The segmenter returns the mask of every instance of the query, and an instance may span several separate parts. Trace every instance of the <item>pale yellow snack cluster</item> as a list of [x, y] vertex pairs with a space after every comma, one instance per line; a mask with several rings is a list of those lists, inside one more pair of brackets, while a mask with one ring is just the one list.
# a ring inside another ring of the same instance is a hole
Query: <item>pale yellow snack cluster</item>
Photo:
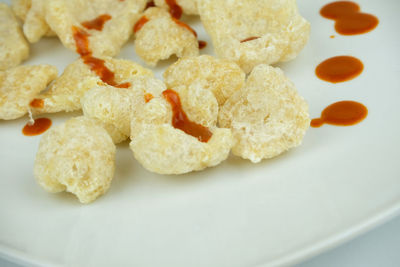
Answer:
[[[118, 54], [122, 46], [129, 38], [132, 32], [132, 27], [138, 18], [139, 14], [144, 8], [147, 0], [127, 0], [123, 1], [113, 0], [93, 0], [89, 1], [75, 0], [51, 0], [47, 2], [46, 15], [46, 20], [51, 28], [59, 37], [64, 46], [72, 50], [76, 51], [75, 41], [73, 35], [73, 26], [78, 27], [86, 31], [89, 35], [90, 48], [95, 56], [114, 56]], [[111, 19], [105, 22], [103, 29], [101, 31], [93, 29], [89, 30], [84, 28], [81, 23], [93, 20], [104, 14], [110, 15]]]
[[[69, 112], [81, 109], [81, 99], [85, 93], [93, 87], [106, 85], [88, 65], [80, 58], [67, 66], [62, 75], [50, 86], [49, 90], [37, 97], [44, 100], [44, 104], [43, 108], [33, 109], [35, 114], [48, 113], [53, 113], [63, 111]], [[99, 59], [105, 60], [105, 66], [115, 73], [115, 79], [117, 83], [123, 83], [131, 79], [136, 76], [154, 76], [151, 70], [144, 68], [134, 62], [127, 60], [117, 59], [109, 57], [103, 57]]]
[[218, 102], [222, 106], [230, 96], [244, 85], [245, 79], [245, 74], [237, 64], [231, 61], [223, 59], [218, 59], [208, 55], [203, 55], [196, 57], [189, 57], [180, 59], [169, 67], [167, 69], [164, 74], [165, 83], [166, 83], [168, 87], [173, 88], [180, 85], [184, 85], [188, 86], [192, 84], [200, 84], [203, 88], [212, 91]]
[[170, 14], [164, 9], [154, 7], [147, 9], [144, 13], [144, 15], [149, 21], [143, 25], [141, 29], [136, 33], [135, 48], [136, 53], [150, 66], [155, 66], [160, 60], [164, 60], [175, 54], [178, 58], [189, 56], [197, 56], [199, 52], [197, 37], [188, 29], [180, 24], [180, 22], [172, 18]]
[[22, 33], [19, 25], [17, 20], [13, 14], [11, 10], [6, 4], [0, 3], [0, 71], [5, 70], [9, 68], [14, 67], [18, 65], [29, 56], [29, 47]]
[[164, 84], [160, 81], [154, 78], [147, 76], [139, 76], [129, 82], [133, 85], [129, 88], [117, 88], [110, 86], [97, 86], [87, 91], [81, 100], [83, 112], [85, 116], [96, 118], [104, 123], [104, 126], [109, 133], [115, 143], [119, 143], [129, 138], [130, 132], [131, 115], [133, 112], [133, 104], [134, 90], [140, 90], [144, 93], [155, 94], [159, 94], [166, 89]]
[[20, 66], [4, 71], [0, 71], [0, 119], [7, 120], [15, 119], [23, 116], [29, 111], [29, 103], [42, 91], [46, 88], [48, 84], [56, 78], [58, 72], [56, 67], [48, 65], [39, 65], [37, 66]]
[[[310, 24], [299, 14], [295, 0], [243, 0], [239, 1], [221, 0], [203, 0], [198, 2], [198, 6], [201, 20], [206, 30], [211, 36], [217, 55], [220, 57], [232, 60], [239, 64], [244, 71], [248, 73], [256, 66], [263, 63], [268, 64], [294, 59], [303, 48], [308, 40], [310, 29]], [[246, 41], [246, 39], [258, 37], [257, 39]]]
[[56, 193], [64, 191], [70, 192], [76, 195], [81, 203], [89, 203], [93, 201], [98, 197], [106, 192], [110, 186], [114, 174], [115, 166], [115, 158], [116, 148], [106, 130], [103, 129], [97, 120], [85, 117], [77, 117], [69, 120], [63, 124], [53, 128], [46, 132], [41, 139], [34, 166], [34, 175], [38, 183], [47, 191], [52, 193]]
[[288, 80], [280, 69], [265, 65], [258, 65], [250, 74], [243, 89], [234, 93], [226, 102], [219, 113], [219, 126], [231, 128], [236, 143], [232, 150], [233, 154], [237, 155], [256, 163], [262, 160], [274, 157], [300, 144], [310, 124], [308, 106], [304, 99], [298, 94], [293, 83]]
[[[187, 87], [173, 88], [182, 96], [181, 101], [185, 111], [191, 121], [198, 123], [200, 122], [194, 120], [199, 117], [206, 118], [200, 123], [204, 126], [208, 126], [213, 134], [211, 138], [208, 142], [200, 142], [197, 138], [187, 134], [181, 130], [177, 129], [172, 126], [172, 112], [171, 105], [161, 96], [157, 96], [147, 103], [143, 99], [143, 93], [135, 92], [139, 95], [135, 97], [134, 111], [131, 126], [131, 141], [130, 146], [136, 159], [148, 170], [161, 174], [181, 174], [193, 171], [201, 170], [207, 167], [216, 166], [227, 158], [233, 143], [232, 134], [229, 129], [223, 129], [215, 127], [216, 117], [216, 113], [213, 117], [207, 114], [207, 109], [218, 109], [218, 105], [216, 100], [210, 91], [202, 89], [204, 93], [199, 93], [199, 88], [188, 88]], [[198, 105], [197, 108], [190, 103], [187, 103], [187, 96], [197, 95], [203, 99], [196, 100]], [[192, 105], [191, 109], [184, 108]]]
[[[191, 15], [198, 15], [197, 1], [195, 0], [176, 0], [176, 3], [181, 7], [184, 14]], [[156, 6], [161, 7], [167, 10], [169, 10], [169, 7], [165, 0], [156, 0], [154, 1]]]

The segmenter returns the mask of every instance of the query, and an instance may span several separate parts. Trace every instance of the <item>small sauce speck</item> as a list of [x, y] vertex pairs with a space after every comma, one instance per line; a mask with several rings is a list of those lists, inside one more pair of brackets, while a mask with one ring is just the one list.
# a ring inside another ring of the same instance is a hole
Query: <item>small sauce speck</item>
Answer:
[[150, 1], [149, 3], [148, 1], [145, 7], [145, 10], [151, 7], [155, 7], [155, 5], [154, 1]]
[[89, 66], [92, 71], [93, 71], [99, 76], [102, 81], [112, 86], [120, 88], [126, 88], [130, 87], [130, 83], [126, 83], [118, 84], [115, 80], [115, 76], [114, 72], [113, 72], [105, 66], [105, 61], [101, 59], [95, 57], [89, 56], [84, 56], [82, 58], [85, 64]]
[[26, 136], [34, 136], [39, 135], [43, 133], [51, 127], [52, 123], [52, 122], [50, 119], [46, 118], [38, 118], [38, 120], [37, 118], [31, 126], [28, 122], [26, 125], [25, 125], [22, 131], [22, 133]]
[[335, 35], [331, 35], [330, 37], [331, 39], [335, 38]]
[[172, 122], [172, 126], [183, 131], [187, 134], [192, 136], [196, 138], [201, 142], [208, 142], [212, 136], [212, 132], [208, 128], [194, 122], [190, 121], [185, 112], [183, 111], [179, 95], [178, 93], [171, 89], [168, 89], [163, 92], [164, 97], [171, 105], [173, 113]]
[[92, 29], [94, 30], [101, 31], [103, 28], [105, 23], [112, 18], [111, 16], [107, 14], [103, 14], [92, 20], [83, 22], [80, 24], [83, 26], [87, 29], [92, 30]]
[[365, 13], [360, 12], [360, 8], [358, 4], [350, 1], [336, 1], [328, 4], [322, 7], [320, 11], [321, 16], [330, 19], [335, 20], [335, 29], [339, 34], [346, 35], [353, 35], [362, 34], [370, 31], [376, 28], [379, 22], [378, 18], [373, 15]]
[[75, 26], [72, 26], [73, 37], [75, 41], [77, 52], [79, 54], [82, 56], [89, 55], [92, 53], [90, 48], [89, 45], [89, 41], [88, 37], [91, 36], [85, 31]]
[[199, 47], [199, 49], [202, 49], [206, 47], [207, 46], [207, 42], [205, 41], [200, 40], [198, 41]]
[[368, 109], [362, 104], [358, 102], [352, 101], [340, 101], [330, 105], [323, 110], [320, 118], [316, 118], [312, 120], [310, 125], [315, 128], [320, 127], [325, 123], [338, 126], [347, 126], [354, 125], [360, 122], [365, 119], [368, 113]]
[[261, 38], [259, 37], [254, 36], [252, 37], [251, 37], [244, 39], [240, 41], [242, 43], [254, 40]]
[[337, 83], [347, 81], [353, 79], [362, 73], [364, 67], [362, 62], [358, 59], [354, 57], [348, 56], [337, 56], [328, 59], [322, 62], [316, 67], [315, 72], [318, 77], [319, 78], [325, 81], [333, 83]]
[[197, 32], [187, 24], [173, 17], [174, 18], [172, 18], [175, 23], [180, 26], [187, 29], [188, 30], [192, 32], [195, 37], [197, 37]]
[[146, 93], [144, 96], [145, 102], [147, 103], [151, 101], [154, 97], [151, 93]]
[[176, 0], [165, 0], [166, 3], [169, 7], [169, 11], [172, 17], [178, 19], [182, 18], [181, 17], [183, 12], [181, 7], [176, 3]]
[[42, 99], [36, 99], [36, 98], [32, 100], [29, 105], [34, 108], [39, 108], [39, 109], [44, 107], [44, 100]]
[[135, 24], [133, 29], [134, 33], [138, 32], [149, 20], [146, 16], [142, 16], [136, 23], [137, 24]]

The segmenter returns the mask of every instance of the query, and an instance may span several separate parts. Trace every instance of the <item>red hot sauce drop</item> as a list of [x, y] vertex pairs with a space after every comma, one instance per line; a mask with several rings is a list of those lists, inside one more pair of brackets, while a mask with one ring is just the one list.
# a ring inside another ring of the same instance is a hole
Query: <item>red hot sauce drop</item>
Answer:
[[37, 108], [39, 109], [44, 107], [44, 100], [42, 99], [36, 99], [36, 98], [32, 100], [29, 105], [33, 108]]
[[376, 28], [379, 22], [378, 18], [373, 15], [365, 13], [360, 12], [360, 8], [358, 4], [350, 1], [338, 1], [327, 4], [321, 8], [320, 13], [323, 17], [330, 19], [335, 20], [335, 29], [339, 34], [346, 35], [353, 35], [362, 34], [370, 31]]
[[183, 131], [187, 134], [192, 136], [196, 138], [201, 142], [208, 142], [212, 136], [212, 132], [208, 128], [194, 122], [190, 121], [186, 114], [183, 110], [180, 100], [179, 94], [173, 90], [168, 89], [163, 92], [164, 98], [170, 103], [172, 108], [173, 114], [172, 122], [172, 126]]
[[83, 27], [87, 28], [85, 29], [101, 31], [103, 28], [105, 23], [112, 18], [111, 16], [107, 14], [104, 14], [92, 20], [83, 22], [81, 23]]
[[322, 62], [316, 67], [315, 72], [318, 77], [323, 80], [329, 82], [333, 83], [337, 83], [347, 81], [353, 79], [359, 75], [360, 75], [364, 67], [362, 62], [358, 59], [354, 57], [348, 56], [337, 56], [328, 59]]
[[176, 3], [176, 0], [165, 0], [166, 3], [169, 7], [169, 11], [172, 17], [178, 19], [182, 18], [181, 17], [183, 12], [181, 7]]
[[207, 42], [205, 41], [200, 40], [198, 41], [199, 47], [199, 49], [202, 49], [206, 47], [207, 46]]
[[320, 118], [316, 118], [311, 121], [311, 127], [321, 127], [325, 123], [333, 125], [342, 126], [347, 126], [354, 125], [360, 122], [365, 119], [368, 113], [368, 109], [362, 104], [354, 101], [340, 101], [330, 105], [323, 110]]
[[46, 118], [37, 118], [31, 126], [29, 123], [25, 125], [22, 131], [22, 133], [26, 136], [34, 136], [39, 135], [43, 133], [51, 127], [52, 123], [52, 122], [50, 119]]

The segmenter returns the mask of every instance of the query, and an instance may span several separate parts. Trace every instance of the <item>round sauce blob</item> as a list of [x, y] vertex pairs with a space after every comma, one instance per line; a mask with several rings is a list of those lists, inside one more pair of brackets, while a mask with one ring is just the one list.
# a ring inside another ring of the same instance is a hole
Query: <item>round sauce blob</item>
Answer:
[[50, 119], [46, 118], [37, 118], [31, 126], [29, 123], [25, 125], [22, 131], [22, 133], [26, 136], [34, 136], [39, 135], [43, 133], [51, 127], [52, 123], [52, 122]]
[[368, 109], [362, 104], [358, 102], [352, 101], [340, 101], [330, 105], [323, 110], [320, 118], [316, 118], [311, 121], [311, 127], [321, 127], [325, 123], [333, 125], [342, 126], [348, 126], [356, 124], [360, 122], [365, 119], [368, 113]]
[[39, 109], [44, 107], [44, 100], [42, 99], [36, 99], [36, 98], [32, 100], [29, 105], [34, 108], [39, 108]]
[[362, 73], [364, 67], [362, 62], [358, 59], [354, 57], [348, 56], [337, 56], [328, 59], [322, 62], [316, 67], [315, 72], [318, 78], [325, 81], [333, 83], [337, 83], [347, 81], [353, 79]]
[[100, 31], [103, 29], [105, 23], [112, 18], [111, 16], [107, 14], [104, 14], [92, 20], [83, 22], [80, 24], [83, 26], [87, 29], [91, 29], [95, 30]]
[[200, 40], [198, 41], [199, 47], [199, 49], [202, 49], [206, 47], [207, 46], [207, 42], [205, 41]]
[[212, 136], [212, 132], [208, 128], [194, 122], [190, 121], [183, 109], [181, 103], [180, 98], [178, 93], [171, 89], [167, 89], [162, 93], [164, 97], [170, 104], [172, 108], [173, 113], [172, 122], [173, 127], [181, 130], [187, 134], [192, 136], [196, 138], [201, 142], [208, 142]]
[[362, 34], [368, 32], [372, 30], [377, 26], [379, 22], [378, 18], [373, 15], [365, 13], [360, 12], [360, 8], [358, 4], [350, 1], [338, 1], [327, 4], [321, 8], [320, 13], [323, 17], [330, 19], [335, 20], [335, 29], [339, 34], [346, 35], [353, 35]]

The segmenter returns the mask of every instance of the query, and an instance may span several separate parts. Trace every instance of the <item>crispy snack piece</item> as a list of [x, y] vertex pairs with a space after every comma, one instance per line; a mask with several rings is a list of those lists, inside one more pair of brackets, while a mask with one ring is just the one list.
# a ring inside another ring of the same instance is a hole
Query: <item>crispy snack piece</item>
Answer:
[[309, 126], [310, 122], [308, 111], [308, 106], [304, 99], [298, 94], [293, 83], [288, 80], [280, 69], [263, 64], [258, 66], [252, 71], [247, 80], [244, 88], [236, 92], [226, 101], [219, 114], [219, 126], [224, 127], [231, 128], [235, 139], [236, 143], [232, 150], [233, 154], [252, 161], [254, 164], [264, 159], [275, 157], [289, 149], [300, 145], [305, 133]]
[[[81, 109], [81, 99], [85, 93], [87, 91], [94, 87], [106, 85], [93, 70], [92, 71], [88, 65], [84, 63], [84, 59], [80, 58], [67, 66], [62, 75], [50, 86], [49, 90], [38, 96], [37, 99], [43, 99], [44, 102], [43, 107], [33, 109], [34, 114], [49, 113], [53, 113], [63, 111], [69, 112]], [[122, 83], [133, 78], [133, 77], [142, 75], [152, 77], [153, 75], [152, 71], [141, 66], [129, 60], [116, 59], [108, 57], [103, 57], [100, 59], [105, 61], [105, 66], [115, 74], [115, 79], [117, 83]]]
[[4, 71], [0, 71], [0, 119], [9, 120], [21, 117], [27, 113], [29, 108], [29, 104], [35, 97], [37, 95], [46, 88], [48, 84], [56, 78], [58, 73], [56, 67], [48, 65], [40, 65], [36, 66], [20, 66]]
[[[129, 0], [124, 1], [110, 0], [94, 0], [90, 1], [74, 0], [52, 0], [47, 2], [46, 16], [46, 20], [54, 32], [56, 32], [63, 44], [70, 49], [76, 51], [76, 47], [73, 32], [73, 27], [78, 27], [85, 30], [89, 35], [90, 48], [94, 56], [113, 56], [119, 53], [121, 47], [129, 38], [132, 32], [132, 27], [138, 18], [139, 14], [145, 8], [146, 0]], [[103, 15], [110, 16], [104, 23], [102, 29], [86, 29], [81, 24], [87, 22], [92, 21]]]
[[308, 40], [310, 28], [310, 24], [299, 14], [295, 0], [260, 0], [256, 1], [252, 0], [233, 1], [225, 0], [203, 0], [198, 2], [200, 17], [207, 31], [211, 36], [216, 52], [219, 57], [226, 58], [237, 62], [244, 71], [248, 73], [256, 66], [261, 63], [272, 64], [281, 61], [287, 61], [295, 58], [305, 45]]
[[11, 10], [6, 4], [0, 3], [0, 71], [19, 65], [21, 62], [29, 56], [29, 47], [22, 33], [19, 25], [17, 20], [13, 14]]
[[167, 59], [174, 54], [178, 57], [193, 56], [197, 56], [199, 52], [197, 37], [187, 25], [177, 20], [172, 18], [170, 14], [164, 9], [154, 7], [146, 10], [143, 15], [148, 21], [136, 32], [135, 49], [136, 53], [150, 66], [155, 66], [158, 61]]
[[110, 86], [97, 86], [87, 91], [81, 101], [82, 105], [82, 109], [85, 116], [96, 118], [104, 123], [104, 126], [109, 133], [115, 143], [119, 143], [127, 139], [130, 135], [130, 129], [131, 115], [133, 112], [133, 104], [134, 90], [140, 90], [144, 95], [147, 100], [153, 96], [161, 94], [166, 88], [163, 82], [154, 78], [147, 76], [140, 76], [131, 80], [132, 87], [126, 88], [117, 88]]
[[208, 55], [204, 55], [196, 57], [191, 57], [179, 59], [176, 63], [167, 68], [164, 74], [165, 81], [168, 87], [173, 88], [180, 85], [184, 85], [188, 86], [192, 84], [198, 83], [206, 89], [211, 90], [218, 101], [219, 105], [223, 105], [230, 96], [244, 85], [245, 79], [245, 74], [237, 64], [228, 60], [222, 59], [218, 59]]
[[[197, 1], [195, 0], [175, 0], [176, 4], [181, 8], [184, 14], [191, 15], [198, 15]], [[173, 2], [175, 1], [167, 0], [156, 0], [154, 1], [156, 6], [161, 7], [167, 10], [170, 10], [170, 6], [166, 3], [169, 2]]]
[[106, 130], [102, 128], [100, 123], [96, 120], [82, 116], [71, 119], [61, 125], [54, 127], [44, 134], [40, 142], [34, 165], [34, 175], [38, 183], [47, 191], [52, 193], [56, 193], [64, 191], [70, 192], [76, 195], [81, 203], [89, 203], [93, 201], [98, 197], [106, 192], [110, 186], [114, 174], [115, 166], [115, 158], [116, 148]]
[[[184, 86], [174, 89], [180, 95], [183, 108], [190, 120], [208, 127], [212, 133], [211, 139], [207, 142], [202, 142], [194, 136], [187, 134], [183, 131], [172, 126], [172, 109], [170, 104], [161, 96], [156, 96], [147, 103], [144, 99], [143, 93], [139, 91], [134, 91], [137, 95], [134, 99], [134, 111], [131, 124], [131, 140], [130, 147], [136, 159], [148, 170], [161, 174], [181, 174], [193, 171], [201, 170], [207, 167], [216, 166], [228, 157], [233, 141], [232, 135], [229, 129], [216, 128], [216, 120], [218, 105], [216, 100], [210, 91], [197, 87], [188, 88]], [[197, 95], [196, 103], [189, 103], [188, 101], [193, 95]], [[216, 111], [210, 113], [208, 109]]]

